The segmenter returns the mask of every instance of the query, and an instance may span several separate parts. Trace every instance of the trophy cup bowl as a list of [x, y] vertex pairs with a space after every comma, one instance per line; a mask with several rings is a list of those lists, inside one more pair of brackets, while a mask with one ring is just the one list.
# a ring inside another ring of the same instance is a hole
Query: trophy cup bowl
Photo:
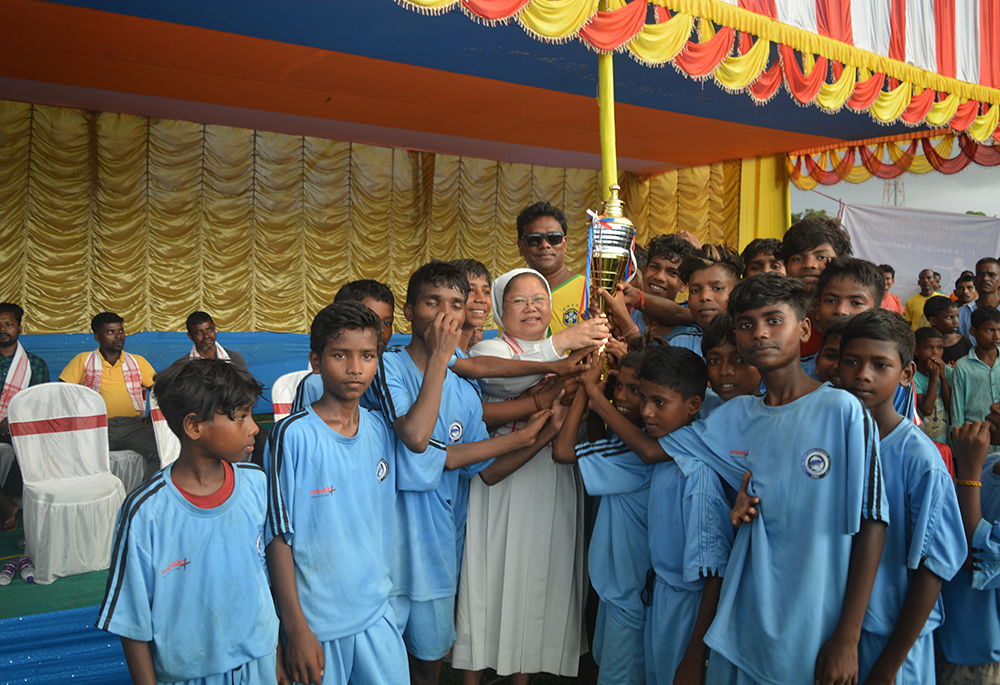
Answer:
[[[611, 295], [615, 294], [617, 285], [621, 280], [631, 260], [631, 247], [635, 231], [634, 226], [626, 220], [617, 219], [610, 221], [605, 219], [595, 223], [591, 261], [592, 284], [602, 288]], [[605, 312], [605, 303], [603, 299], [599, 299], [600, 312]]]

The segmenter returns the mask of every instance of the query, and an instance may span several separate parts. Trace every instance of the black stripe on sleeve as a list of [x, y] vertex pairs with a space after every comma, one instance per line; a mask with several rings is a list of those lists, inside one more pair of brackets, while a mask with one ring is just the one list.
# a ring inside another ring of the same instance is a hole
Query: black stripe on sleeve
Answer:
[[[272, 430], [268, 437], [268, 446], [270, 453], [268, 492], [268, 514], [267, 519], [271, 527], [271, 537], [276, 537], [289, 527], [288, 514], [284, 504], [279, 485], [279, 478], [284, 455], [284, 438], [289, 426], [308, 415], [305, 411], [291, 415], [278, 422]], [[280, 523], [275, 524], [278, 515], [280, 515]]]
[[163, 481], [164, 476], [162, 471], [131, 493], [123, 505], [112, 556], [112, 564], [109, 572], [105, 596], [99, 613], [99, 617], [107, 614], [102, 626], [99, 618], [96, 627], [102, 630], [108, 630], [124, 581], [127, 559], [126, 551], [133, 518], [142, 505], [166, 485]]

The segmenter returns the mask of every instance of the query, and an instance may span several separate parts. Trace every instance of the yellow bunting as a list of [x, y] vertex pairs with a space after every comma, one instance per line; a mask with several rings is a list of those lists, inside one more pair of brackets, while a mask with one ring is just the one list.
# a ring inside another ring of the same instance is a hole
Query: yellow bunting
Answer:
[[578, 2], [567, 2], [560, 0], [534, 0], [525, 6], [517, 16], [518, 20], [526, 30], [543, 40], [552, 40], [559, 41], [572, 38], [598, 10], [598, 0], [582, 0]]

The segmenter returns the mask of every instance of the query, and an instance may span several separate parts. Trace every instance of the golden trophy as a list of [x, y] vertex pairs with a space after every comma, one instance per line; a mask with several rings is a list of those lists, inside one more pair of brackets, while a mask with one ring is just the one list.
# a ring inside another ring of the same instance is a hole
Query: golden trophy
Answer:
[[[596, 293], [596, 287], [601, 287], [611, 295], [615, 295], [617, 285], [623, 278], [630, 264], [634, 264], [634, 244], [635, 228], [631, 221], [624, 216], [624, 203], [619, 197], [620, 185], [610, 185], [611, 198], [603, 201], [600, 215], [592, 215], [592, 220], [589, 239], [590, 257], [588, 280], [591, 289]], [[602, 315], [605, 311], [605, 301], [598, 297], [597, 301]]]

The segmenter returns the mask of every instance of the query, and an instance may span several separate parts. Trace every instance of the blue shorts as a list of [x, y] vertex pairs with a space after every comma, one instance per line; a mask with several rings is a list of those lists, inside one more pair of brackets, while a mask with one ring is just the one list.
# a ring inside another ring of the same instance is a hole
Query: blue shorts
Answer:
[[[935, 678], [935, 662], [933, 633], [929, 632], [916, 640], [895, 678], [895, 685], [912, 685], [933, 682]], [[862, 629], [858, 647], [859, 683], [863, 683], [869, 676], [872, 668], [887, 644], [888, 636], [879, 636]]]
[[[644, 638], [646, 680], [649, 685], [672, 685], [676, 671], [684, 655], [693, 632], [701, 601], [702, 593], [676, 589], [658, 577], [653, 586], [652, 603], [647, 611]], [[706, 683], [715, 683], [709, 679]]]
[[270, 653], [225, 673], [169, 684], [170, 685], [276, 685], [277, 681], [276, 674], [276, 653], [273, 649]]
[[408, 661], [405, 648], [390, 609], [371, 626], [362, 632], [335, 640], [322, 643], [325, 664], [323, 681], [325, 685], [396, 685], [409, 682]]
[[593, 648], [593, 657], [600, 667], [598, 685], [644, 685], [645, 679], [643, 628], [627, 626], [617, 615], [619, 611], [601, 599], [598, 609]]
[[443, 658], [452, 647], [456, 639], [455, 624], [455, 596], [425, 601], [411, 601], [407, 596], [390, 596], [389, 601], [395, 615], [397, 627], [402, 636], [408, 653], [419, 660], [426, 661], [435, 661]]
[[704, 682], [708, 685], [764, 685], [753, 678], [717, 652], [710, 652], [708, 665]]

